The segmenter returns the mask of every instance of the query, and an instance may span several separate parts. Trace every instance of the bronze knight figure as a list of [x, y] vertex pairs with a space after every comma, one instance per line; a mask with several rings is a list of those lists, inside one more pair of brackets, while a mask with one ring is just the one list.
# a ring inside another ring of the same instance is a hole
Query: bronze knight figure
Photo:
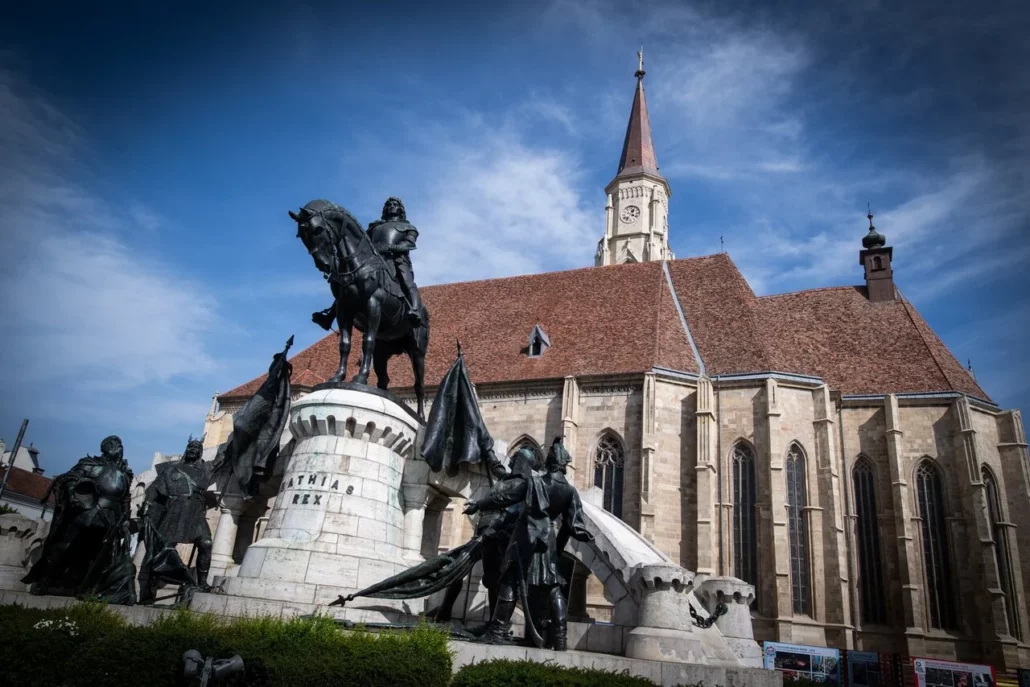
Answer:
[[[194, 544], [196, 548], [197, 584], [202, 589], [206, 589], [212, 551], [212, 538], [205, 511], [214, 505], [213, 494], [206, 489], [212, 483], [211, 466], [202, 460], [203, 446], [202, 441], [190, 438], [181, 460], [156, 466], [158, 474], [146, 491], [146, 499], [140, 508], [140, 517], [146, 519], [167, 544]], [[157, 581], [151, 578], [149, 566], [145, 560], [140, 577], [141, 603], [153, 601]], [[147, 550], [147, 560], [159, 552]]]
[[82, 458], [72, 469], [54, 479], [41, 502], [46, 503], [52, 492], [57, 496], [51, 529], [44, 544], [41, 556], [21, 582], [30, 584], [31, 593], [76, 596], [96, 595], [109, 603], [131, 605], [135, 603], [135, 571], [129, 547], [131, 486], [132, 473], [123, 457], [123, 444], [118, 436], [108, 436], [101, 444], [101, 455]]
[[[522, 502], [524, 509], [516, 525], [504, 556], [496, 605], [484, 637], [487, 641], [502, 643], [510, 641], [511, 620], [517, 599], [521, 602], [527, 618], [526, 633], [538, 647], [546, 646], [562, 652], [567, 649], [567, 600], [561, 591], [565, 581], [559, 568], [558, 557], [570, 537], [585, 542], [592, 541], [592, 535], [586, 530], [582, 517], [582, 506], [576, 489], [566, 480], [566, 468], [571, 458], [558, 437], [553, 443], [545, 460], [546, 475], [510, 479], [498, 483], [486, 498], [467, 502], [464, 512], [469, 515], [481, 511], [497, 511]], [[534, 612], [541, 605], [532, 603], [535, 597], [544, 599], [545, 613]]]

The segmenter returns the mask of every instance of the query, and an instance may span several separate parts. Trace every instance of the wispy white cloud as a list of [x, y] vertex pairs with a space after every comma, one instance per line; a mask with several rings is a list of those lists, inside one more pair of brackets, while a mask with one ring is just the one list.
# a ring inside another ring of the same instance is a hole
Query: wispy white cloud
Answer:
[[[221, 323], [216, 302], [205, 288], [176, 271], [175, 267], [126, 240], [126, 224], [152, 235], [165, 223], [158, 213], [130, 199], [111, 198], [92, 190], [86, 137], [54, 101], [8, 71], [0, 70], [0, 177], [0, 253], [4, 258], [0, 278], [0, 307], [3, 317], [8, 396], [18, 398], [18, 413], [32, 413], [36, 426], [46, 433], [68, 418], [89, 418], [111, 430], [166, 431], [185, 426], [186, 420], [203, 403], [159, 396], [162, 385], [179, 378], [199, 379], [216, 368], [207, 340]], [[195, 428], [203, 414], [188, 422]]]
[[[594, 244], [600, 235], [600, 215], [582, 188], [583, 173], [574, 150], [539, 143], [533, 131], [549, 122], [570, 125], [567, 107], [539, 100], [529, 109], [517, 105], [508, 116], [489, 123], [476, 113], [454, 112], [457, 124], [422, 119], [409, 121], [402, 129], [407, 136], [397, 144], [405, 150], [403, 165], [382, 170], [381, 176], [362, 179], [351, 185], [369, 220], [377, 212], [386, 196], [403, 192], [410, 219], [421, 231], [415, 271], [419, 283], [428, 284], [514, 275], [586, 265], [592, 261]], [[361, 159], [388, 148], [386, 141], [368, 140], [353, 159]]]

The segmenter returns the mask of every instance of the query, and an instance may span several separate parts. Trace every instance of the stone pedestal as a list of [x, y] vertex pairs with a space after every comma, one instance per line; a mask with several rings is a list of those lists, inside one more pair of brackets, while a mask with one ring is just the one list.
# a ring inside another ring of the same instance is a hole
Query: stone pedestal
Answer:
[[699, 576], [695, 577], [695, 595], [702, 603], [709, 614], [714, 614], [719, 603], [725, 604], [727, 612], [717, 618], [715, 624], [743, 665], [758, 668], [764, 667], [762, 650], [754, 638], [750, 607], [755, 597], [755, 588], [739, 578]]
[[[400, 488], [405, 462], [412, 457], [418, 423], [403, 406], [376, 393], [349, 388], [316, 391], [295, 401], [290, 412], [290, 428], [296, 443], [262, 538], [248, 548], [236, 577], [226, 579], [223, 588], [226, 595], [293, 604], [300, 610], [313, 610], [312, 605], [323, 605], [387, 578], [411, 565], [403, 556], [403, 528], [405, 519], [401, 504]], [[421, 612], [421, 600], [400, 603], [376, 599], [359, 599], [348, 605], [402, 608], [409, 612]]]

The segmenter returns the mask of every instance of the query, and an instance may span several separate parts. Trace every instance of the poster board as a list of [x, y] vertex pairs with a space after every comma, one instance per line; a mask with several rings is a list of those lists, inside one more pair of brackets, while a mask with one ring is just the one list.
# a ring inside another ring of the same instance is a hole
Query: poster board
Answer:
[[996, 678], [992, 666], [986, 665], [962, 663], [917, 657], [912, 657], [915, 687], [996, 687]]
[[802, 678], [829, 685], [840, 685], [840, 653], [838, 649], [788, 644], [768, 641], [763, 643], [764, 662], [765, 668], [780, 670], [785, 681], [797, 678]]
[[847, 651], [846, 656], [847, 673], [849, 687], [880, 687], [885, 684], [881, 671], [881, 661], [880, 654], [875, 652], [855, 651]]

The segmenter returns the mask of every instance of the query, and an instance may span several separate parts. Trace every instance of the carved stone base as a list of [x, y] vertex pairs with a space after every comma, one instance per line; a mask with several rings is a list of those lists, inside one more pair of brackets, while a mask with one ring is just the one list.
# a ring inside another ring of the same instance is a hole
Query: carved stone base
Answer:
[[[383, 396], [354, 388], [318, 390], [295, 401], [290, 414], [290, 430], [296, 442], [262, 538], [249, 547], [236, 577], [226, 578], [222, 588], [226, 595], [305, 605], [321, 606], [396, 574], [411, 564], [402, 557], [404, 515], [400, 495], [401, 479], [405, 464], [413, 452], [418, 423], [406, 408]], [[347, 606], [371, 606], [421, 612], [421, 600], [402, 603], [375, 599], [358, 599]]]
[[725, 614], [718, 616], [715, 625], [721, 632], [743, 666], [764, 667], [763, 656], [761, 648], [754, 638], [750, 607], [755, 591], [753, 586], [737, 578], [700, 576], [695, 577], [695, 594], [710, 614], [715, 612], [716, 607], [720, 604], [724, 604], [727, 610]]

